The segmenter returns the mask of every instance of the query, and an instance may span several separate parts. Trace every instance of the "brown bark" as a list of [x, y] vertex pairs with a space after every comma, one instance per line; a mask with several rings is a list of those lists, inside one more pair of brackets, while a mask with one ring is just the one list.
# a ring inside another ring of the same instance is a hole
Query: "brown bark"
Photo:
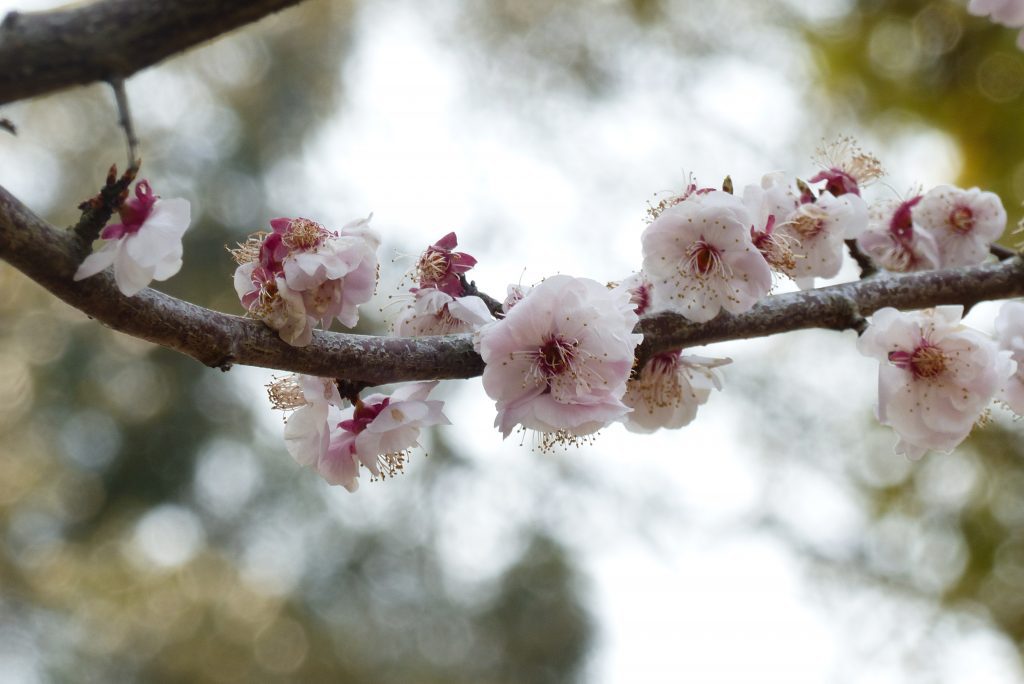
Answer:
[[0, 24], [0, 104], [92, 82], [125, 78], [166, 58], [272, 13], [296, 4], [302, 0], [99, 0], [83, 6], [45, 12], [28, 13], [10, 12]]

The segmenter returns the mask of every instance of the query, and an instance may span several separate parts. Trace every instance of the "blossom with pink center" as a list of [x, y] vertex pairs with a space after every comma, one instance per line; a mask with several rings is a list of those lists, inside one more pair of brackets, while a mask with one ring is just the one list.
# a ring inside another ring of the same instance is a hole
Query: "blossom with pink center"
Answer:
[[872, 205], [868, 227], [857, 239], [857, 245], [881, 267], [894, 272], [911, 272], [938, 268], [940, 263], [939, 248], [933, 236], [915, 224], [914, 209], [923, 198], [920, 194], [903, 201], [883, 200]]
[[721, 191], [692, 194], [685, 200], [666, 209], [645, 230], [642, 236], [643, 254], [643, 270], [654, 284], [654, 300], [656, 308], [669, 308], [694, 321], [705, 322], [715, 317], [722, 308], [732, 313], [740, 313], [748, 310], [771, 290], [772, 280], [769, 265], [752, 242], [750, 232], [753, 220], [741, 199]]
[[750, 231], [751, 240], [771, 268], [784, 273], [795, 267], [795, 257], [793, 252], [794, 242], [789, 236], [779, 230], [780, 225], [798, 208], [798, 199], [782, 172], [774, 172], [764, 176], [760, 185], [747, 185], [743, 193], [743, 202], [752, 220]]
[[143, 180], [135, 186], [135, 197], [126, 200], [119, 210], [121, 222], [107, 225], [100, 234], [100, 238], [106, 241], [100, 249], [86, 257], [73, 276], [76, 281], [92, 276], [113, 265], [115, 281], [120, 291], [127, 296], [133, 296], [154, 280], [163, 281], [176, 274], [182, 266], [182, 237], [190, 223], [190, 204], [186, 199], [178, 198], [164, 200], [155, 195], [147, 181]]
[[[1024, 27], [1024, 0], [970, 0], [968, 7], [969, 13], [978, 16], [988, 16], [992, 22], [1013, 28], [1019, 28]], [[1024, 50], [1024, 31], [1020, 31], [1017, 38], [1017, 47]]]
[[679, 350], [656, 355], [644, 365], [637, 377], [629, 381], [623, 402], [634, 410], [622, 418], [626, 428], [632, 432], [650, 433], [662, 428], [676, 429], [689, 424], [695, 417], [699, 406], [707, 402], [712, 389], [722, 390], [721, 375], [717, 368], [731, 362], [729, 358], [721, 359], [684, 355]]
[[937, 243], [942, 267], [955, 267], [981, 264], [988, 257], [990, 245], [1003, 234], [1007, 221], [1007, 215], [1000, 199], [996, 194], [973, 188], [965, 190], [949, 185], [940, 185], [927, 192], [914, 210], [915, 223], [934, 237]]
[[486, 364], [483, 374], [484, 389], [495, 402], [498, 413], [495, 424], [506, 438], [516, 425], [544, 433], [542, 447], [574, 442], [577, 437], [592, 434], [630, 410], [621, 400], [634, 361], [634, 349], [643, 336], [631, 332], [638, 321], [627, 291], [612, 290], [590, 279], [559, 275], [548, 278], [534, 288], [510, 310], [505, 318], [482, 328], [476, 335], [475, 346]]
[[414, 299], [398, 317], [394, 323], [394, 335], [407, 336], [440, 335], [473, 331], [494, 320], [486, 304], [480, 297], [474, 296], [453, 297], [435, 288], [418, 288], [413, 292]]
[[824, 145], [817, 150], [816, 160], [823, 169], [808, 180], [812, 183], [825, 182], [825, 190], [837, 198], [846, 194], [860, 195], [860, 189], [869, 184], [884, 174], [879, 160], [872, 155], [862, 151], [852, 137], [841, 137], [831, 143]]
[[477, 261], [474, 257], [466, 253], [452, 251], [457, 245], [457, 237], [454, 232], [450, 232], [428, 248], [420, 257], [415, 268], [415, 272], [420, 288], [435, 288], [452, 297], [460, 297], [465, 293], [459, 276], [467, 272], [476, 265]]
[[644, 273], [636, 273], [629, 276], [616, 285], [616, 290], [623, 290], [629, 294], [631, 304], [635, 313], [640, 317], [649, 311], [651, 307], [653, 295], [653, 286]]
[[1024, 415], [1024, 303], [1017, 301], [1008, 301], [1002, 305], [995, 321], [996, 339], [999, 348], [1011, 352], [1013, 360], [1017, 363], [1017, 371], [1009, 381], [1001, 394], [1001, 398], [1012, 411], [1019, 415]]
[[868, 226], [868, 207], [859, 195], [848, 193], [837, 198], [825, 190], [812, 203], [803, 203], [780, 227], [780, 232], [790, 237], [795, 243], [792, 249], [796, 255], [793, 267], [785, 272], [802, 286], [813, 286], [814, 277], [830, 278], [836, 276], [841, 268], [845, 251], [845, 240], [857, 239]]
[[340, 414], [336, 429], [332, 430], [329, 446], [315, 464], [319, 474], [330, 484], [341, 485], [350, 491], [357, 490], [360, 464], [369, 470], [374, 479], [393, 476], [403, 471], [411, 449], [417, 446], [421, 427], [451, 424], [443, 412], [443, 401], [426, 399], [438, 381], [405, 384], [399, 387], [390, 395], [372, 394]]
[[906, 313], [887, 307], [875, 312], [870, 325], [857, 342], [861, 353], [879, 360], [879, 400], [875, 414], [880, 422], [893, 428], [899, 437], [894, 450], [915, 460], [929, 450], [950, 451], [963, 441], [995, 396], [1015, 372], [1016, 366], [1009, 351], [1000, 351], [993, 340], [960, 324], [963, 306], [942, 306], [935, 309]]

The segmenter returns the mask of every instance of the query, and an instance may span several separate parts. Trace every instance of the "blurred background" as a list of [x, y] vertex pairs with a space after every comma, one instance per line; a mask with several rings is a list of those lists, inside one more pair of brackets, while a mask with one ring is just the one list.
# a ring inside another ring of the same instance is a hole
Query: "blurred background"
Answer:
[[[856, 354], [853, 333], [803, 332], [697, 350], [731, 358], [725, 386], [684, 430], [636, 437], [615, 426], [581, 449], [544, 455], [491, 429], [494, 408], [477, 381], [441, 383], [452, 425], [427, 434], [405, 475], [346, 493], [291, 462], [263, 387], [274, 374], [247, 367], [223, 373], [102, 328], [0, 263], [0, 682], [101, 681], [573, 682], [1014, 682], [1024, 680], [1024, 449], [1020, 427], [1002, 408], [956, 452], [911, 463], [891, 453], [894, 436], [872, 420], [876, 364]], [[364, 309], [359, 332], [386, 332], [400, 278], [424, 247], [452, 229], [481, 264], [470, 275], [492, 295], [559, 271], [609, 282], [638, 269], [646, 202], [683, 186], [688, 173], [713, 186], [729, 173], [739, 187], [776, 168], [809, 177], [820, 141], [852, 133], [890, 172], [867, 196], [888, 197], [944, 181], [995, 190], [1016, 223], [1024, 195], [1024, 56], [1014, 48], [1015, 32], [967, 15], [962, 2], [614, 0], [311, 1], [140, 73], [127, 82], [147, 177], [159, 194], [193, 202], [183, 271], [159, 289], [218, 310], [241, 313], [230, 280], [234, 265], [225, 249], [278, 216], [304, 215], [335, 227], [369, 213], [384, 238], [379, 295]], [[97, 84], [0, 108], [19, 128], [17, 138], [0, 132], [0, 183], [57, 226], [74, 223], [77, 203], [95, 193], [111, 163], [126, 159], [110, 91]], [[4, 0], [0, 9], [47, 9], [59, 3]], [[970, 320], [990, 330], [993, 306], [978, 306]]]

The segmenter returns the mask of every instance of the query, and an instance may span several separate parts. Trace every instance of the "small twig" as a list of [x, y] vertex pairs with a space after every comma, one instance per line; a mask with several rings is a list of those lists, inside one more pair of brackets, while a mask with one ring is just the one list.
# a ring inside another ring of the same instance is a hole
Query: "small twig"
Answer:
[[138, 166], [131, 167], [118, 179], [116, 165], [112, 165], [108, 172], [105, 184], [97, 195], [77, 205], [82, 212], [82, 216], [73, 229], [82, 244], [86, 247], [90, 246], [99, 236], [102, 229], [127, 198], [129, 186], [135, 178], [138, 170]]
[[355, 405], [359, 398], [361, 391], [371, 386], [371, 385], [365, 382], [336, 378], [335, 383], [341, 397], [348, 400], [351, 404]]
[[1000, 260], [1004, 260], [1018, 255], [1018, 252], [1015, 250], [996, 243], [993, 243], [990, 247], [990, 252]]
[[860, 277], [863, 279], [874, 275], [878, 273], [878, 269], [872, 260], [865, 254], [861, 251], [855, 240], [851, 239], [844, 241], [849, 251], [849, 252], [860, 268]]
[[17, 128], [13, 122], [6, 118], [0, 118], [0, 129], [6, 130], [13, 135], [17, 135]]
[[124, 129], [127, 145], [129, 170], [138, 168], [141, 163], [138, 154], [138, 148], [139, 142], [135, 134], [123, 78], [114, 78], [109, 81], [114, 93], [119, 116], [119, 125]]
[[505, 314], [503, 308], [502, 303], [479, 290], [474, 281], [469, 281], [464, 274], [459, 274], [459, 279], [466, 296], [476, 296], [483, 300], [486, 305], [493, 316], [498, 319], [504, 318]]

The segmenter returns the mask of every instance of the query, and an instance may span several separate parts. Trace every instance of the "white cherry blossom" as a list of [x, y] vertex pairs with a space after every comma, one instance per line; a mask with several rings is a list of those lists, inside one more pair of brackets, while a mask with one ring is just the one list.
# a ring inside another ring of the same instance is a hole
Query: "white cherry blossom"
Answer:
[[942, 306], [934, 309], [906, 313], [887, 307], [875, 312], [870, 325], [857, 343], [861, 353], [879, 360], [879, 398], [876, 415], [880, 422], [893, 428], [899, 437], [894, 450], [915, 460], [930, 450], [949, 452], [963, 441], [993, 399], [1017, 369], [1009, 351], [1000, 351], [993, 340], [960, 324], [963, 306]]
[[722, 380], [718, 367], [730, 363], [731, 359], [719, 359], [684, 355], [678, 350], [657, 355], [646, 363], [636, 378], [629, 381], [623, 402], [634, 410], [624, 416], [622, 420], [628, 430], [640, 433], [650, 433], [662, 428], [675, 429], [689, 424], [695, 417], [699, 406], [707, 402], [713, 389], [722, 390]]
[[915, 223], [932, 235], [938, 244], [941, 267], [955, 267], [981, 264], [988, 257], [990, 245], [1004, 233], [1008, 217], [999, 197], [993, 193], [973, 188], [965, 190], [949, 185], [940, 185], [928, 191], [913, 210]]
[[934, 237], [915, 223], [913, 209], [922, 199], [922, 195], [916, 195], [907, 200], [880, 200], [871, 206], [868, 228], [857, 238], [858, 247], [884, 269], [895, 272], [908, 272], [934, 269], [940, 266], [939, 249]]
[[414, 299], [399, 315], [394, 323], [394, 334], [402, 336], [440, 335], [477, 330], [482, 326], [494, 320], [486, 304], [480, 297], [474, 296], [454, 297], [436, 288], [418, 288], [413, 294]]
[[1007, 384], [1000, 397], [1012, 411], [1019, 415], [1024, 415], [1024, 302], [1016, 301], [1008, 301], [1002, 305], [995, 321], [996, 339], [1000, 349], [1009, 351], [1017, 365], [1017, 371]]
[[127, 296], [133, 296], [146, 287], [154, 280], [164, 281], [176, 274], [182, 266], [182, 238], [190, 223], [190, 203], [184, 198], [162, 199], [155, 195], [147, 181], [143, 180], [136, 185], [134, 198], [128, 199], [119, 210], [121, 222], [107, 225], [99, 235], [105, 242], [99, 250], [86, 257], [74, 275], [75, 282], [92, 276], [113, 265], [117, 288]]

